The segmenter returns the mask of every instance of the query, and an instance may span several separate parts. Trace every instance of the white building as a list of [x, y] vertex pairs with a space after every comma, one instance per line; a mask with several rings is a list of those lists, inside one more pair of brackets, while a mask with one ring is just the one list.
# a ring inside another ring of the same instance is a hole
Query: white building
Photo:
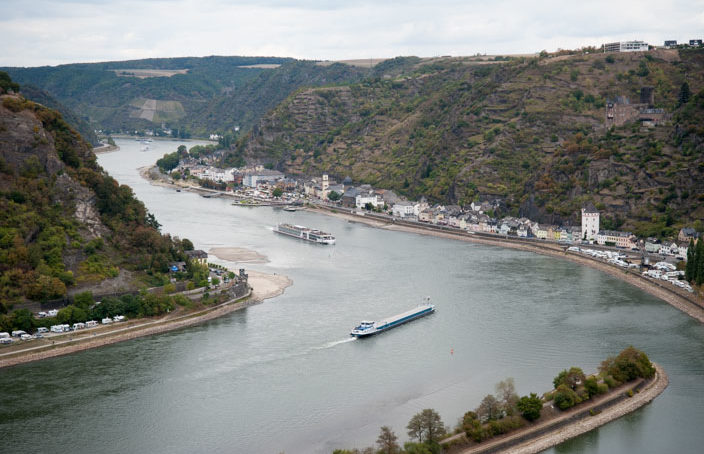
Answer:
[[418, 217], [420, 210], [420, 204], [413, 202], [400, 202], [393, 205], [392, 210], [393, 216], [402, 218], [409, 217]]
[[610, 244], [622, 248], [632, 249], [636, 247], [635, 236], [629, 232], [613, 231], [605, 230], [599, 232], [597, 235], [597, 244], [604, 245]]
[[621, 41], [623, 42], [604, 43], [604, 52], [629, 52], [648, 51], [649, 49], [648, 44], [642, 41]]
[[592, 240], [596, 239], [596, 237], [599, 231], [599, 213], [593, 205], [590, 203], [581, 209], [581, 239]]
[[272, 182], [277, 181], [284, 178], [284, 174], [278, 171], [270, 170], [265, 169], [260, 171], [246, 173], [243, 178], [243, 185], [255, 188], [258, 184], [268, 182]]
[[377, 195], [372, 193], [363, 193], [357, 195], [355, 199], [355, 206], [359, 209], [363, 209], [369, 202], [375, 209], [379, 205], [379, 201]]

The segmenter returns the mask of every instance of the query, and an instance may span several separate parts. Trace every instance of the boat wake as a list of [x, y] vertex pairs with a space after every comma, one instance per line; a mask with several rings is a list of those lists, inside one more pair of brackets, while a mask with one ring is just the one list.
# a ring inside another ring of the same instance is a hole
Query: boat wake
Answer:
[[331, 348], [336, 346], [342, 344], [354, 341], [357, 339], [354, 337], [350, 337], [341, 340], [330, 342], [327, 343], [322, 346], [313, 348], [316, 350], [319, 350]]

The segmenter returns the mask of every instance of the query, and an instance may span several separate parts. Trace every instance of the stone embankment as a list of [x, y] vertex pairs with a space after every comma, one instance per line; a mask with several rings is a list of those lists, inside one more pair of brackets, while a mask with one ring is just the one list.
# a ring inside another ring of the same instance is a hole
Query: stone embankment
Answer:
[[[558, 418], [534, 425], [503, 437], [464, 449], [451, 451], [463, 454], [535, 454], [550, 448], [570, 439], [586, 433], [638, 409], [649, 403], [665, 390], [668, 384], [668, 376], [660, 366], [655, 363], [656, 373], [652, 379], [635, 384], [627, 384], [607, 395], [568, 411]], [[626, 391], [634, 389], [633, 397], [629, 397]]]

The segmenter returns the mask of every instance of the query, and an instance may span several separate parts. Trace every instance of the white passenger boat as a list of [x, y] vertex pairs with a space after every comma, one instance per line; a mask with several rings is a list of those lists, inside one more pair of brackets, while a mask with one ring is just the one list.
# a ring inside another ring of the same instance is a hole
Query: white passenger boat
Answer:
[[328, 233], [302, 226], [282, 223], [284, 224], [278, 224], [274, 229], [275, 232], [285, 235], [311, 242], [318, 244], [335, 244], [335, 237]]

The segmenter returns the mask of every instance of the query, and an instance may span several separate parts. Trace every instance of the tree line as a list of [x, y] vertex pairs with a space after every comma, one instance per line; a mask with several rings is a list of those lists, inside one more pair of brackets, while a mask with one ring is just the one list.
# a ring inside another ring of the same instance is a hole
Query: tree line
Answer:
[[532, 392], [521, 397], [516, 393], [514, 379], [508, 378], [495, 384], [495, 394], [487, 394], [474, 410], [465, 413], [452, 432], [444, 425], [439, 414], [434, 409], [425, 409], [413, 416], [406, 427], [410, 441], [401, 446], [395, 433], [387, 425], [381, 428], [375, 447], [351, 450], [337, 449], [332, 454], [437, 454], [452, 446], [467, 442], [460, 439], [441, 445], [443, 438], [463, 433], [468, 441], [480, 443], [499, 435], [505, 434], [530, 424], [557, 411], [564, 411], [621, 385], [639, 378], [649, 379], [654, 376], [655, 368], [645, 353], [630, 346], [617, 355], [606, 359], [601, 364], [597, 374], [586, 376], [579, 366], [562, 370], [553, 380], [553, 390], [541, 396]]

